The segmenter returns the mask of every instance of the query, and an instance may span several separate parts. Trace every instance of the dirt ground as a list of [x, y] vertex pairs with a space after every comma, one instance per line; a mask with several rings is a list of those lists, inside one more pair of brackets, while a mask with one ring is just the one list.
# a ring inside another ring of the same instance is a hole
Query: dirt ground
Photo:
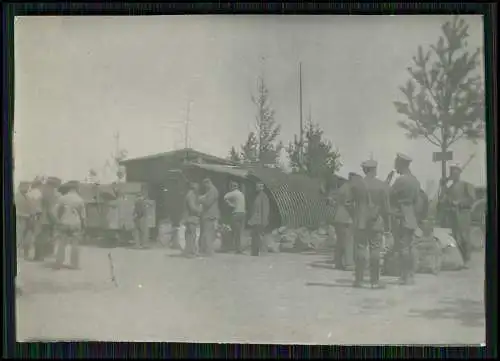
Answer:
[[[40, 340], [157, 341], [329, 344], [479, 344], [485, 341], [484, 284], [484, 252], [475, 253], [470, 269], [433, 275], [417, 275], [417, 284], [413, 286], [398, 286], [395, 278], [384, 277], [388, 287], [384, 290], [351, 289], [353, 273], [333, 270], [329, 256], [324, 254], [269, 254], [259, 257], [244, 255], [220, 254], [208, 259], [186, 259], [177, 256], [175, 251], [158, 248], [145, 250], [118, 248], [112, 250], [86, 246], [82, 251], [82, 270], [52, 270], [50, 265], [21, 261], [21, 279], [25, 292], [17, 298], [17, 337], [19, 341]], [[117, 286], [111, 282], [109, 252], [112, 256]]]

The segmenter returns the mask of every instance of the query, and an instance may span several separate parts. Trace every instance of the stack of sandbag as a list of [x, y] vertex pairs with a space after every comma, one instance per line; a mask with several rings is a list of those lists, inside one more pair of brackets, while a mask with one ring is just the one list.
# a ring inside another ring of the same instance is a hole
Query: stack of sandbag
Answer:
[[471, 247], [473, 251], [479, 251], [483, 249], [484, 247], [484, 238], [485, 236], [483, 230], [479, 227], [472, 227], [471, 232]]
[[442, 250], [439, 242], [437, 238], [432, 235], [428, 236], [422, 237], [416, 239], [415, 246], [414, 248], [416, 252], [417, 258], [417, 273], [431, 273], [437, 275], [441, 271], [442, 263]]
[[433, 224], [429, 221], [424, 221], [421, 228], [418, 228], [415, 233], [414, 247], [413, 247], [416, 258], [416, 271], [419, 273], [431, 273], [437, 275], [441, 271], [442, 259], [442, 249], [439, 240], [435, 237]]
[[161, 222], [159, 225], [157, 239], [158, 243], [165, 247], [169, 245], [171, 237], [172, 225], [168, 222]]
[[446, 228], [434, 228], [434, 236], [438, 241], [442, 250], [442, 259], [441, 270], [457, 270], [463, 267], [464, 262], [456, 241], [451, 234], [451, 230]]
[[314, 249], [319, 250], [323, 250], [329, 248], [330, 246], [329, 242], [327, 229], [321, 228], [318, 229], [311, 232], [310, 233], [310, 239], [309, 243]]
[[280, 251], [280, 236], [281, 236], [278, 229], [274, 229], [271, 233], [266, 235], [265, 243], [266, 243], [267, 248], [268, 252], [275, 253], [279, 253]]
[[295, 242], [294, 248], [293, 248], [295, 252], [303, 252], [313, 250], [315, 249], [315, 245], [312, 242], [312, 237], [311, 233], [307, 228], [303, 227], [301, 227], [295, 231], [297, 235], [297, 238]]
[[293, 251], [296, 242], [298, 237], [297, 233], [293, 230], [289, 230], [284, 228], [280, 228], [279, 233], [280, 233], [280, 237], [279, 246], [280, 252], [289, 252]]

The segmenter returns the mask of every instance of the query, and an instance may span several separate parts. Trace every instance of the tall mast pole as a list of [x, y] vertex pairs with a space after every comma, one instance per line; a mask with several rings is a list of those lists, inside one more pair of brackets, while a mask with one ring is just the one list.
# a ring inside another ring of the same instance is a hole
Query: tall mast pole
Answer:
[[300, 121], [300, 137], [299, 142], [300, 140], [299, 156], [300, 162], [300, 166], [302, 166], [303, 146], [303, 112], [302, 105], [303, 107], [302, 100], [302, 72], [301, 61], [299, 64], [299, 101]]

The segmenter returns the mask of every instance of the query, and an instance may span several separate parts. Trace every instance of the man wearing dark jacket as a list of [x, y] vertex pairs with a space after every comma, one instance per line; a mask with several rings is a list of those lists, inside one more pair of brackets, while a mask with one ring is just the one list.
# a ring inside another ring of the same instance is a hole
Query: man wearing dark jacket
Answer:
[[145, 196], [143, 193], [140, 193], [135, 201], [134, 210], [135, 233], [136, 235], [136, 246], [139, 248], [145, 248], [149, 239], [149, 226], [147, 220], [147, 204]]
[[266, 228], [269, 224], [270, 205], [269, 200], [267, 196], [264, 191], [264, 184], [259, 182], [256, 186], [257, 194], [255, 199], [251, 211], [251, 215], [248, 224], [251, 228], [251, 256], [259, 256], [260, 250], [262, 246], [262, 241], [265, 234]]

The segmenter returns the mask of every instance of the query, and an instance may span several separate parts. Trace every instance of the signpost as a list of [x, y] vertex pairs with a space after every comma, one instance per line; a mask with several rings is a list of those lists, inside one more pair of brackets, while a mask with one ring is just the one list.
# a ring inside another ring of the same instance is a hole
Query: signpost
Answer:
[[436, 162], [449, 161], [453, 160], [453, 153], [452, 151], [448, 151], [446, 152], [434, 152], [433, 155], [433, 162]]

